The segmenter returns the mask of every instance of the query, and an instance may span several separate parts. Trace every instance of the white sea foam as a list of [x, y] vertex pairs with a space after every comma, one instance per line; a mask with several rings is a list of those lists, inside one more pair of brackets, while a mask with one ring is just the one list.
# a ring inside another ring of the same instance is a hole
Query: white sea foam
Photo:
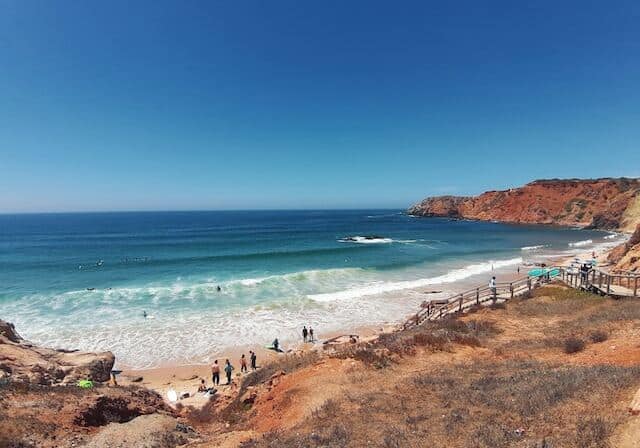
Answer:
[[[113, 350], [120, 367], [148, 368], [171, 364], [206, 363], [226, 349], [243, 343], [266, 344], [278, 336], [285, 348], [297, 340], [300, 324], [312, 325], [319, 337], [326, 333], [365, 324], [397, 322], [418, 307], [424, 296], [407, 288], [454, 281], [491, 270], [491, 261], [451, 271], [431, 278], [406, 281], [392, 281], [398, 274], [382, 277], [380, 272], [357, 268], [314, 270], [262, 277], [249, 278], [220, 282], [215, 279], [195, 280], [182, 279], [174, 284], [73, 291], [57, 294], [37, 294], [3, 304], [3, 316], [16, 324], [23, 336], [36, 343], [54, 347], [95, 351]], [[522, 262], [521, 257], [510, 260], [498, 260], [493, 263], [494, 269]], [[402, 294], [385, 296], [383, 300], [374, 294], [404, 289]], [[329, 291], [337, 287], [344, 290], [335, 293], [313, 295], [314, 291]], [[156, 319], [143, 319], [143, 310], [153, 315]], [[358, 300], [337, 300], [347, 296]]]
[[593, 244], [593, 241], [590, 239], [586, 240], [585, 240], [574, 242], [572, 242], [568, 243], [569, 247], [581, 247]]
[[539, 250], [545, 247], [545, 245], [536, 245], [534, 246], [529, 246], [521, 247], [521, 250], [524, 251], [532, 251]]
[[602, 238], [608, 240], [614, 239], [618, 237], [619, 237], [619, 235], [614, 233], [607, 235]]
[[364, 244], [388, 244], [393, 243], [408, 244], [412, 244], [422, 240], [410, 239], [402, 240], [383, 237], [352, 236], [354, 237], [347, 237], [338, 239], [339, 242], [347, 243]]
[[338, 241], [346, 243], [369, 244], [386, 244], [394, 242], [394, 240], [390, 238], [378, 237], [352, 236], [354, 237], [348, 237], [339, 239]]
[[452, 270], [445, 274], [440, 276], [407, 281], [389, 282], [376, 282], [368, 285], [340, 291], [328, 293], [314, 294], [309, 295], [309, 298], [318, 302], [330, 302], [334, 301], [354, 299], [366, 296], [377, 295], [400, 290], [417, 288], [429, 285], [451, 283], [476, 275], [492, 271], [494, 269], [520, 264], [524, 261], [519, 257], [514, 259], [492, 261], [470, 265], [464, 268]]

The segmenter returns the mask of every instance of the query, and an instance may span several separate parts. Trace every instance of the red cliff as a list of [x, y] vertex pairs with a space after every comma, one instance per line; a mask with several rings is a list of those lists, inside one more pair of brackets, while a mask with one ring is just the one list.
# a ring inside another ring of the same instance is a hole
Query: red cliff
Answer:
[[609, 261], [615, 264], [615, 268], [620, 270], [627, 271], [640, 272], [640, 224], [638, 224], [635, 231], [627, 242], [613, 249], [609, 255]]
[[522, 187], [501, 191], [490, 191], [474, 197], [441, 196], [428, 198], [410, 208], [407, 213], [417, 216], [435, 216], [514, 223], [566, 225], [631, 232], [640, 219], [640, 179], [618, 178], [620, 179], [604, 178], [589, 180], [537, 180]]

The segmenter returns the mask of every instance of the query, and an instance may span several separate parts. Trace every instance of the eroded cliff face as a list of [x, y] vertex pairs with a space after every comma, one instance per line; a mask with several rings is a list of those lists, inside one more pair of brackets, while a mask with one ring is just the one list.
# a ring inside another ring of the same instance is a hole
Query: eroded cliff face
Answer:
[[609, 261], [615, 264], [616, 269], [628, 271], [640, 272], [640, 224], [638, 224], [635, 231], [627, 242], [613, 249], [609, 255]]
[[605, 178], [590, 180], [538, 180], [519, 188], [501, 191], [490, 191], [474, 197], [443, 196], [428, 198], [410, 208], [407, 213], [418, 216], [434, 216], [481, 220], [492, 220], [511, 223], [548, 224], [575, 226], [631, 232], [640, 220], [640, 179], [615, 179]]

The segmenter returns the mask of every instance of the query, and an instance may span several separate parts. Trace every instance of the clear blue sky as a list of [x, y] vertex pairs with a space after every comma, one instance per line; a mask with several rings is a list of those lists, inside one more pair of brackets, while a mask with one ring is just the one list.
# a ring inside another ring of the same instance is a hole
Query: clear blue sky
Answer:
[[487, 189], [504, 188], [544, 177], [640, 176], [640, 3], [636, 1], [437, 2], [315, 1], [61, 1], [0, 0], [0, 212], [41, 211], [287, 208], [404, 207], [430, 194], [475, 194]]

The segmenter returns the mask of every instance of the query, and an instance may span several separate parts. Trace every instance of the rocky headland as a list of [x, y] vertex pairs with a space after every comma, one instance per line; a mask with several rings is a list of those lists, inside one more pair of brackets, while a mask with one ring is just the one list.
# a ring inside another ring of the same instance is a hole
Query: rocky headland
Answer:
[[598, 179], [536, 180], [521, 187], [498, 191], [489, 191], [476, 196], [445, 196], [429, 197], [408, 209], [408, 213], [415, 216], [434, 217], [443, 217], [528, 224], [547, 224], [632, 232], [640, 219], [640, 179], [620, 178], [602, 178]]

